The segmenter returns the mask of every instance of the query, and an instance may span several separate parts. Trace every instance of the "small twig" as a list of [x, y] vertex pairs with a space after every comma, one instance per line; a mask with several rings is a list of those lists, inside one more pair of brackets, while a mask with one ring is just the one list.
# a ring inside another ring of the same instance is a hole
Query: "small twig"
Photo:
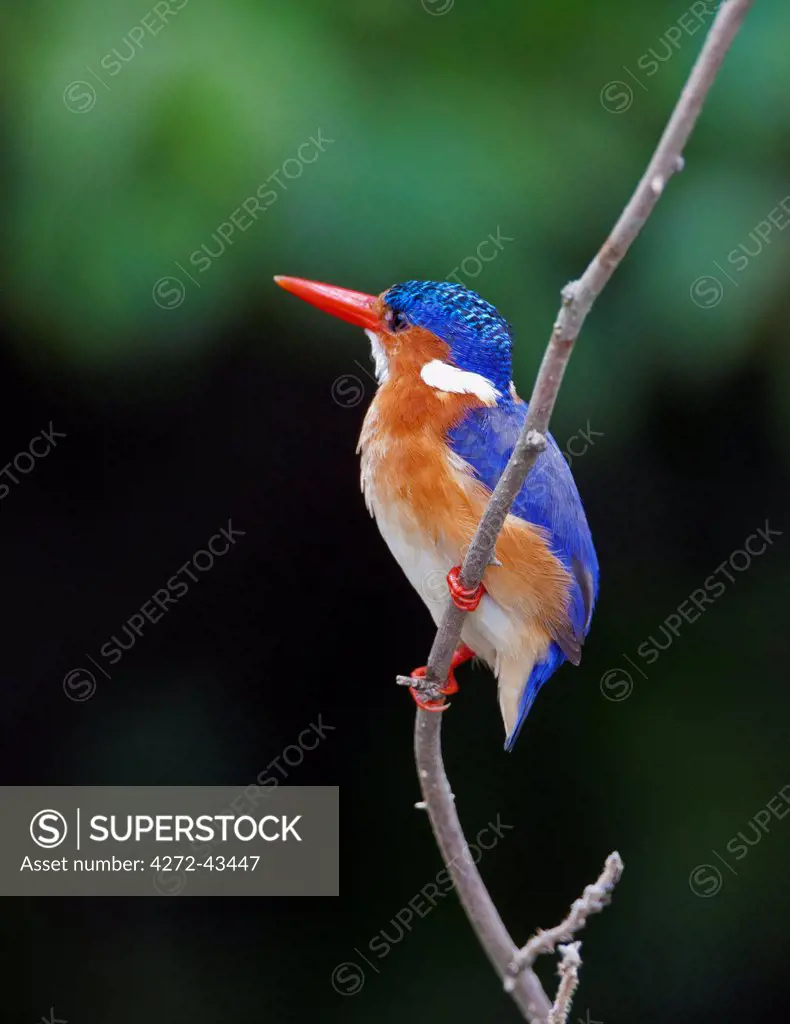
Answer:
[[596, 882], [586, 887], [582, 896], [572, 904], [569, 914], [559, 925], [547, 930], [540, 930], [514, 956], [509, 966], [510, 973], [515, 975], [525, 967], [531, 967], [539, 955], [553, 953], [558, 943], [570, 941], [585, 925], [588, 917], [603, 910], [610, 903], [612, 890], [621, 877], [624, 867], [620, 855], [615, 850], [607, 859], [600, 875]]
[[[694, 67], [644, 175], [610, 235], [581, 277], [564, 288], [561, 306], [534, 385], [523, 429], [474, 535], [462, 565], [461, 580], [464, 586], [475, 590], [494, 554], [495, 543], [513, 502], [544, 445], [550, 419], [572, 350], [587, 314], [651, 214], [671, 177], [683, 168], [683, 150], [723, 60], [754, 0], [724, 0], [716, 15]], [[441, 756], [441, 715], [417, 711], [415, 726], [415, 758], [423, 796], [440, 851], [475, 932], [500, 977], [505, 979], [516, 949], [475, 867], [462, 854], [468, 848], [451, 796]], [[428, 660], [425, 685], [437, 689], [447, 679], [452, 655], [460, 639], [465, 614], [450, 603], [438, 628]], [[525, 965], [512, 980], [511, 994], [527, 1020], [536, 1024], [545, 1024], [552, 1007], [535, 973]]]
[[561, 979], [556, 998], [549, 1015], [548, 1024], [566, 1024], [570, 1011], [574, 994], [578, 986], [579, 976], [579, 968], [582, 962], [579, 951], [581, 944], [580, 940], [568, 945], [559, 946], [561, 960], [558, 969], [558, 973]]

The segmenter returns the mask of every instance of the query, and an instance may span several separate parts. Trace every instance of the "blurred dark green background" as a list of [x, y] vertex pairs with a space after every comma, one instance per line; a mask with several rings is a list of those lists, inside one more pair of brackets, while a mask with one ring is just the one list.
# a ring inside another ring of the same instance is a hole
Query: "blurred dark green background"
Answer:
[[[441, 868], [418, 798], [411, 753], [412, 704], [392, 678], [424, 661], [433, 632], [426, 612], [387, 553], [359, 498], [355, 440], [372, 389], [365, 338], [276, 290], [271, 275], [288, 272], [376, 293], [401, 279], [457, 277], [497, 305], [515, 327], [517, 386], [528, 394], [566, 280], [580, 273], [609, 230], [643, 170], [700, 45], [715, 4], [393, 0], [340, 3], [33, 2], [6, 8], [3, 50], [6, 132], [0, 464], [10, 463], [49, 422], [68, 436], [3, 496], [4, 680], [3, 780], [8, 783], [250, 783], [319, 715], [336, 730], [289, 772], [288, 783], [341, 785], [343, 896], [337, 901], [6, 901], [2, 924], [8, 1020], [31, 1022], [53, 1010], [70, 1024], [183, 1021], [443, 1021], [518, 1020], [451, 897], [399, 938], [393, 919]], [[758, 0], [710, 98], [679, 175], [590, 318], [567, 377], [552, 429], [572, 459], [603, 564], [601, 599], [581, 668], [564, 668], [541, 695], [513, 756], [505, 756], [492, 677], [468, 668], [444, 729], [447, 764], [470, 839], [496, 815], [513, 827], [480, 867], [516, 939], [556, 922], [615, 847], [628, 866], [612, 907], [583, 933], [584, 968], [572, 1019], [623, 1022], [786, 1020], [790, 997], [786, 958], [790, 820], [753, 821], [788, 783], [790, 318], [790, 8], [781, 0]], [[119, 628], [230, 517], [246, 538], [130, 651], [86, 703], [67, 700], [61, 680]], [[683, 620], [670, 646], [661, 625], [765, 522], [784, 535], [738, 570], [698, 621]], [[334, 967], [349, 960], [365, 971], [361, 992], [342, 995], [330, 985]], [[637, 649], [651, 637], [666, 648], [650, 665]]]

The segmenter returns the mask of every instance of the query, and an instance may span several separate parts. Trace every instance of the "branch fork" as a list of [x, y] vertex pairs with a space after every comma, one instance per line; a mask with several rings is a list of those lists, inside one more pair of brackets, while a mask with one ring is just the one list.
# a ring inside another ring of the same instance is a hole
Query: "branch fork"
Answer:
[[569, 914], [559, 925], [547, 930], [540, 930], [516, 953], [509, 965], [508, 972], [511, 978], [516, 976], [526, 967], [531, 967], [539, 955], [553, 953], [560, 942], [569, 942], [586, 924], [588, 917], [603, 910], [610, 902], [613, 889], [622, 875], [624, 867], [620, 854], [615, 851], [607, 859], [597, 881], [587, 886], [582, 895], [572, 905]]

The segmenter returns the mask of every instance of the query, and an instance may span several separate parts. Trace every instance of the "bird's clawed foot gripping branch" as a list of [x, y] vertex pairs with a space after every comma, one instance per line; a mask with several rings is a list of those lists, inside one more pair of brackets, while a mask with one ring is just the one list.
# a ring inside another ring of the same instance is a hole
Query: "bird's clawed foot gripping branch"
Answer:
[[[590, 309], [648, 219], [671, 177], [683, 168], [683, 150], [723, 60], [754, 0], [723, 0], [697, 60], [644, 175], [604, 245], [581, 276], [563, 291], [561, 307], [535, 382], [525, 423], [512, 455], [494, 491], [458, 574], [457, 583], [466, 591], [477, 591], [487, 566], [493, 562], [496, 541], [514, 499], [544, 446], [550, 418], [575, 341]], [[534, 1024], [566, 1024], [578, 978], [580, 941], [572, 941], [589, 916], [605, 907], [624, 868], [619, 854], [611, 853], [598, 880], [587, 887], [560, 925], [538, 933], [519, 950], [513, 942], [469, 854], [442, 761], [440, 733], [443, 715], [417, 709], [415, 728], [415, 757], [423, 799], [443, 859], [470, 921], [488, 957], [526, 1020]], [[459, 644], [466, 611], [451, 603], [440, 623], [423, 678], [399, 677], [398, 682], [418, 691], [421, 700], [440, 701], [450, 675], [452, 657]], [[539, 954], [560, 952], [558, 993], [554, 1001], [549, 999], [532, 967]]]

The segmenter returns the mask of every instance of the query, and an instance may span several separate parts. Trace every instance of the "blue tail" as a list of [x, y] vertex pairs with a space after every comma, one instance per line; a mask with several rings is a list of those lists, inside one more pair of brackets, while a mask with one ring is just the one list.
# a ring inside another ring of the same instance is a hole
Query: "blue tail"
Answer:
[[566, 660], [566, 656], [553, 640], [549, 645], [547, 655], [545, 660], [534, 665], [526, 684], [521, 698], [517, 723], [505, 742], [504, 750], [511, 752], [523, 725], [539, 691], [544, 684]]

